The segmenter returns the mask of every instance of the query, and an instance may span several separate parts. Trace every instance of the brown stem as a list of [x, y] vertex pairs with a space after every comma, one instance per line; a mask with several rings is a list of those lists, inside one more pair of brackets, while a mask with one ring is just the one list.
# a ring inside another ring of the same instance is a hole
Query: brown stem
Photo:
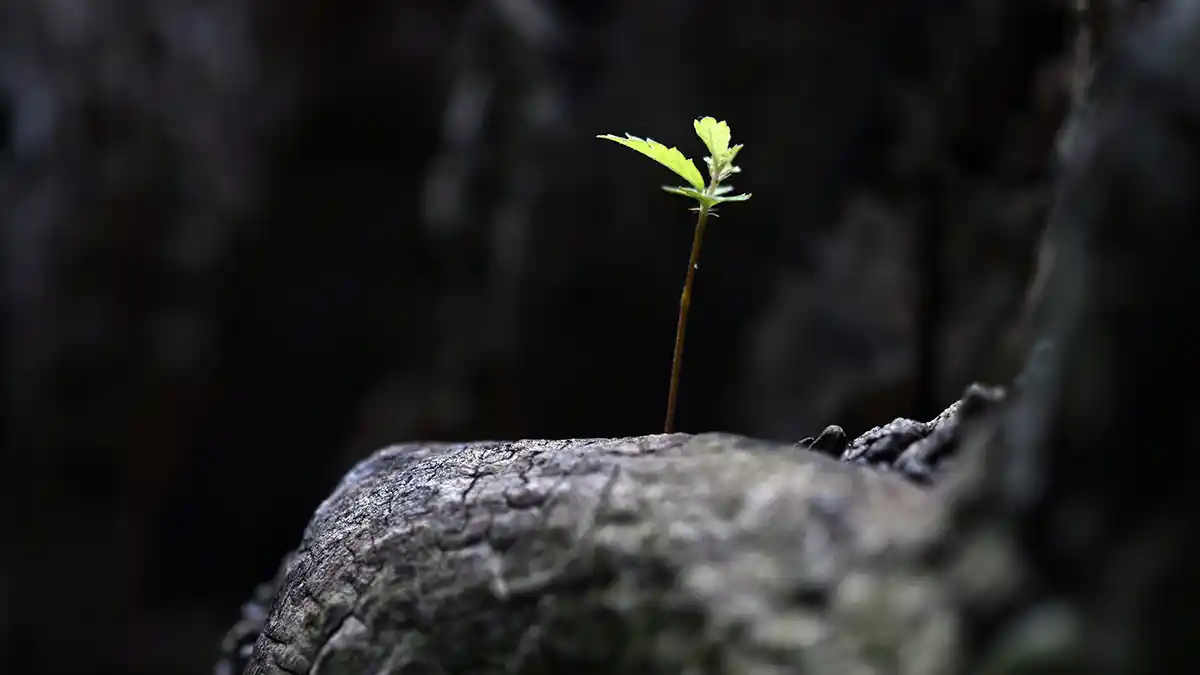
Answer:
[[666, 417], [664, 425], [664, 434], [673, 432], [679, 378], [687, 318], [690, 305], [692, 287], [697, 266], [708, 215], [709, 207], [701, 205], [695, 231], [685, 282], [680, 301], [680, 306], [674, 350], [671, 378]]

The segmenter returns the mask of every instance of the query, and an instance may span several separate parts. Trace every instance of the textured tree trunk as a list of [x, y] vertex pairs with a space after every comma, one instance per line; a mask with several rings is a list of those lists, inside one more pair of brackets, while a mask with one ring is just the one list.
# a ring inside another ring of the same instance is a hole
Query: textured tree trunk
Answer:
[[519, 672], [524, 673], [853, 672], [852, 666], [905, 656], [875, 654], [874, 638], [894, 645], [916, 642], [949, 673], [937, 595], [917, 583], [893, 588], [903, 611], [883, 612], [884, 597], [871, 590], [901, 560], [900, 553], [926, 533], [939, 511], [938, 500], [899, 478], [844, 464], [811, 451], [719, 434], [692, 436], [675, 434], [628, 439], [406, 446], [385, 449], [353, 470], [315, 516], [299, 551], [287, 564], [272, 614], [260, 634], [247, 673]]
[[1015, 561], [1005, 587], [989, 573], [976, 574], [979, 588], [1007, 587], [1007, 593], [980, 592], [964, 604], [964, 615], [974, 617], [977, 650], [974, 673], [1175, 673], [1195, 670], [1195, 617], [1200, 605], [1200, 491], [1196, 490], [1200, 453], [1190, 428], [1199, 399], [1195, 383], [1200, 328], [1192, 316], [1200, 282], [1194, 254], [1200, 244], [1200, 134], [1200, 4], [1189, 0], [1155, 3], [1110, 32], [1107, 55], [1097, 63], [1088, 95], [1067, 126], [1061, 178], [1048, 234], [1055, 255], [1037, 311], [1042, 348], [1029, 359], [1019, 393], [969, 471], [950, 532], [957, 561], [1006, 546]]

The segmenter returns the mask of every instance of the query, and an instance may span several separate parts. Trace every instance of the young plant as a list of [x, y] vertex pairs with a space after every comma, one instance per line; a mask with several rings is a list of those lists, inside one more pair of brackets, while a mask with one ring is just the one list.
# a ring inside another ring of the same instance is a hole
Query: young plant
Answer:
[[706, 117], [694, 121], [694, 128], [711, 155], [704, 158], [710, 178], [707, 184], [692, 160], [686, 157], [675, 147], [667, 147], [649, 138], [643, 139], [627, 135], [623, 138], [607, 134], [596, 137], [619, 143], [659, 162], [687, 181], [687, 186], [663, 186], [664, 191], [694, 199], [698, 204], [690, 209], [698, 214], [687, 272], [680, 303], [664, 432], [669, 434], [673, 431], [679, 377], [687, 318], [690, 306], [692, 288], [708, 216], [718, 217], [714, 207], [725, 202], [747, 201], [751, 194], [729, 195], [733, 188], [722, 183], [740, 170], [733, 162], [743, 145], [730, 146], [731, 134], [726, 122]]

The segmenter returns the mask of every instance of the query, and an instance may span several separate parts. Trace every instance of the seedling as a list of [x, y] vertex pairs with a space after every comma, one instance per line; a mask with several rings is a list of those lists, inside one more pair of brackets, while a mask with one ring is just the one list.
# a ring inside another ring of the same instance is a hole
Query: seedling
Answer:
[[624, 138], [606, 134], [597, 137], [619, 143], [659, 162], [687, 181], [687, 186], [662, 186], [666, 192], [692, 198], [698, 205], [689, 209], [698, 213], [688, 267], [681, 297], [675, 342], [664, 432], [669, 434], [673, 430], [682, 352], [693, 283], [708, 217], [718, 217], [714, 207], [725, 202], [747, 201], [751, 194], [728, 195], [732, 188], [722, 182], [741, 170], [732, 163], [743, 145], [730, 146], [731, 134], [726, 122], [705, 117], [694, 121], [694, 128], [711, 155], [704, 158], [710, 179], [706, 185], [701, 174], [692, 160], [686, 157], [675, 147], [667, 147], [649, 138], [643, 139], [628, 135]]

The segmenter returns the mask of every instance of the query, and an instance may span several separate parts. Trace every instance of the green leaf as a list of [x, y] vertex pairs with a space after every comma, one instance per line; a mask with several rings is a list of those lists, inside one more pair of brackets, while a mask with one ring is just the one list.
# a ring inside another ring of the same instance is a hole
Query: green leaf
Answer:
[[749, 200], [752, 194], [743, 194], [728, 196], [723, 195], [730, 189], [722, 190], [720, 187], [715, 194], [708, 194], [701, 190], [697, 190], [693, 188], [681, 186], [677, 187], [669, 186], [663, 186], [662, 189], [669, 193], [687, 197], [694, 199], [704, 206], [709, 207], [728, 202], [741, 202]]
[[694, 121], [694, 127], [697, 134], [705, 144], [711, 154], [712, 162], [722, 166], [727, 160], [726, 156], [729, 152], [729, 145], [731, 137], [731, 132], [726, 122], [718, 121], [711, 117], [705, 117]]
[[668, 193], [675, 194], [691, 198], [703, 203], [712, 203], [712, 197], [706, 194], [703, 190], [699, 190], [691, 187], [680, 186], [676, 187], [672, 186], [662, 186], [662, 189]]
[[626, 134], [625, 139], [609, 134], [596, 136], [597, 137], [615, 142], [632, 149], [656, 161], [670, 169], [689, 183], [697, 190], [703, 190], [704, 186], [703, 177], [692, 160], [687, 158], [675, 147], [668, 148], [664, 145], [648, 138], [642, 139]]
[[690, 187], [682, 187], [662, 186], [663, 190], [669, 193], [688, 197], [697, 201], [702, 206], [706, 208], [712, 207], [719, 202], [719, 198], [708, 194], [701, 190], [697, 190]]
[[751, 196], [751, 194], [729, 195], [728, 193], [733, 192], [733, 187], [726, 184], [715, 187], [710, 198], [713, 203], [736, 202], [747, 201]]

